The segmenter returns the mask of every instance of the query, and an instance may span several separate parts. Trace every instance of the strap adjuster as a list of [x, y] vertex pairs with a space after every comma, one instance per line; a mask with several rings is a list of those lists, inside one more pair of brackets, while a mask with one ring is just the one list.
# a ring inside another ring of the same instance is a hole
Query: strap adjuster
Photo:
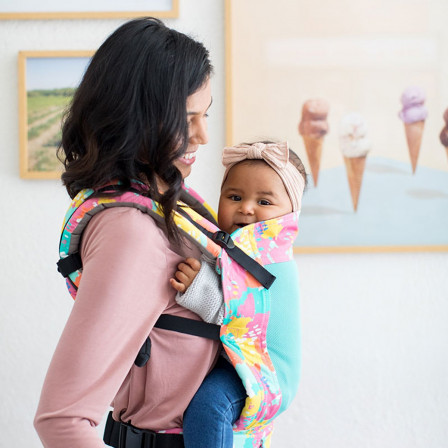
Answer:
[[227, 233], [223, 231], [219, 230], [212, 235], [211, 239], [217, 244], [222, 247], [227, 249], [231, 249], [235, 247], [235, 245], [230, 235]]
[[211, 235], [211, 239], [217, 244], [225, 249], [228, 255], [256, 278], [260, 283], [263, 286], [268, 290], [277, 277], [271, 274], [268, 270], [252, 258], [236, 245], [229, 234], [220, 230]]
[[82, 268], [82, 262], [80, 254], [77, 252], [72, 254], [71, 254], [64, 258], [62, 258], [56, 263], [58, 272], [62, 274], [65, 279], [72, 273]]

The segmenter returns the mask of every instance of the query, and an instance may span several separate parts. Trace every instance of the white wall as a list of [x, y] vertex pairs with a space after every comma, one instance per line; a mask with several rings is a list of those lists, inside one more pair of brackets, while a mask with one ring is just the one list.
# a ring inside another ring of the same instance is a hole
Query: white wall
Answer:
[[[448, 364], [444, 359], [448, 349], [448, 254], [404, 254], [318, 255], [296, 256], [302, 277], [303, 339], [303, 372], [300, 392], [292, 408], [278, 420], [273, 447], [334, 448], [445, 448], [448, 444]], [[0, 190], [2, 194], [0, 233], [0, 349], [2, 360], [0, 364], [0, 447], [41, 447], [31, 424], [48, 363], [71, 307], [71, 300], [55, 267], [58, 254], [58, 236], [63, 215], [68, 204], [68, 197], [58, 181], [20, 180], [18, 172], [17, 54], [20, 50], [94, 49], [123, 21], [113, 20], [68, 20], [64, 21], [0, 21]], [[209, 201], [215, 204], [221, 171], [219, 155], [224, 143], [224, 34], [222, 1], [198, 0], [181, 0], [180, 18], [166, 23], [201, 39], [209, 47], [216, 71], [213, 81], [214, 101], [209, 122], [210, 142], [202, 151], [190, 181]]]
[[446, 448], [448, 444], [448, 364], [446, 360], [448, 345], [448, 254], [407, 254], [310, 255], [297, 257], [302, 280], [303, 366], [301, 387], [293, 408], [280, 417], [274, 439], [274, 448]]

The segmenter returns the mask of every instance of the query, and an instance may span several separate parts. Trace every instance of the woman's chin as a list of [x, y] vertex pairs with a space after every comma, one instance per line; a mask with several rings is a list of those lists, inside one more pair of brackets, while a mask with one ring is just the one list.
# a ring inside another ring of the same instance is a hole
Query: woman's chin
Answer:
[[190, 175], [192, 170], [192, 166], [195, 160], [191, 159], [190, 160], [181, 158], [175, 161], [174, 164], [178, 169], [181, 173], [181, 174], [184, 179]]

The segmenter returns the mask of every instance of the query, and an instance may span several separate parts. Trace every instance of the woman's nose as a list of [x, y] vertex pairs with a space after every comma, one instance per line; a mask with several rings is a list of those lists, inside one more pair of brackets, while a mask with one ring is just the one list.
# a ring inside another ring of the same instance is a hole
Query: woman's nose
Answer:
[[190, 143], [195, 144], [203, 145], [208, 143], [208, 133], [206, 117], [197, 120], [191, 125], [190, 132]]

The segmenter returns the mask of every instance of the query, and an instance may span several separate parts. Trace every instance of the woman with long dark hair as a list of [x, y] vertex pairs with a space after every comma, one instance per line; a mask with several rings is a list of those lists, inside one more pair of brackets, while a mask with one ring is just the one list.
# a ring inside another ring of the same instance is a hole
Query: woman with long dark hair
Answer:
[[[116, 193], [126, 191], [135, 180], [145, 186], [147, 195], [159, 204], [164, 216], [163, 226], [138, 209], [129, 207], [111, 207], [92, 217], [82, 235], [80, 249], [83, 271], [74, 305], [48, 370], [35, 420], [35, 426], [45, 447], [50, 448], [68, 447], [91, 448], [104, 446], [95, 428], [112, 402], [113, 408], [112, 422], [126, 422], [132, 424], [119, 437], [111, 436], [120, 447], [171, 447], [182, 446], [178, 438], [163, 432], [181, 427], [183, 413], [198, 387], [215, 362], [219, 349], [217, 341], [153, 327], [161, 313], [198, 319], [196, 315], [177, 304], [169, 281], [181, 259], [199, 256], [199, 250], [191, 244], [186, 244], [173, 220], [173, 211], [180, 196], [183, 179], [190, 173], [198, 148], [208, 141], [206, 122], [208, 108], [211, 104], [210, 79], [212, 68], [207, 50], [200, 43], [152, 18], [132, 20], [119, 28], [101, 45], [92, 59], [65, 118], [60, 155], [65, 167], [62, 179], [71, 199], [84, 189], [98, 190], [113, 182]], [[149, 333], [151, 337], [151, 360], [141, 368], [133, 363]], [[136, 428], [156, 431], [138, 437]]]

